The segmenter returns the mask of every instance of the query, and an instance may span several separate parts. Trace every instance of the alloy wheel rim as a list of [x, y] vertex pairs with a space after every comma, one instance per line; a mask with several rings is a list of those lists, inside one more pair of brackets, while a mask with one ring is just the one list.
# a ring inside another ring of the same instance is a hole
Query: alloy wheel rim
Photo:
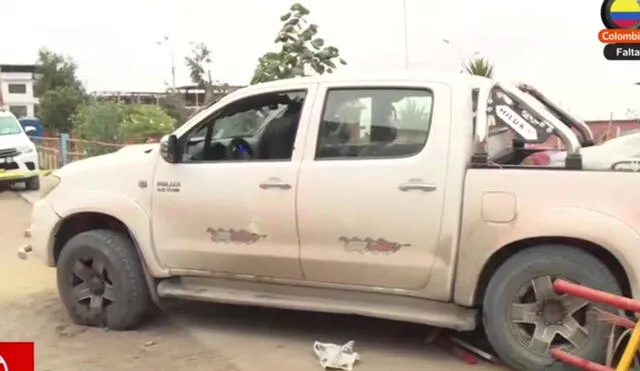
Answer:
[[588, 312], [589, 304], [587, 300], [564, 294], [558, 294], [553, 288], [554, 278], [548, 275], [534, 278], [520, 289], [510, 307], [509, 320], [512, 331], [522, 346], [539, 355], [547, 356], [549, 351], [553, 347], [574, 348], [580, 348], [587, 342], [589, 333], [588, 328], [591, 320]]
[[104, 314], [107, 307], [115, 302], [115, 293], [113, 284], [105, 263], [100, 258], [79, 258], [74, 261], [72, 268], [72, 296], [75, 303], [86, 308], [90, 311], [96, 314]]

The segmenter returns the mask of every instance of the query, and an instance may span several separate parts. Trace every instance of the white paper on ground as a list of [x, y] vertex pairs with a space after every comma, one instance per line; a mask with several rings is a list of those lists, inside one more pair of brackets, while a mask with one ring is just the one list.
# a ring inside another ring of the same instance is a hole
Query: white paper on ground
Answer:
[[360, 359], [358, 353], [353, 351], [354, 343], [356, 343], [352, 340], [343, 345], [339, 345], [328, 343], [321, 343], [317, 341], [313, 343], [313, 349], [320, 362], [320, 365], [325, 369], [336, 369], [348, 371], [352, 371], [354, 366]]

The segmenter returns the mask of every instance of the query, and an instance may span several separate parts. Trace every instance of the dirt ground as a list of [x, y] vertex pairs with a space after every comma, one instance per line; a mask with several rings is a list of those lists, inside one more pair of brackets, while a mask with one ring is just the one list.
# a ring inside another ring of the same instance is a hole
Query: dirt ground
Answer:
[[[424, 344], [428, 329], [416, 325], [356, 317], [199, 303], [167, 302], [142, 329], [126, 332], [113, 332], [100, 329], [82, 327], [71, 324], [57, 295], [54, 270], [44, 267], [37, 261], [20, 261], [16, 256], [16, 249], [23, 241], [22, 233], [29, 223], [30, 205], [13, 192], [5, 191], [0, 193], [0, 315], [0, 341], [36, 341], [36, 369], [41, 371], [144, 370], [160, 371], [182, 369], [216, 371], [282, 371], [321, 370], [311, 350], [314, 340], [342, 343], [353, 339], [363, 361], [354, 367], [356, 371], [386, 371], [393, 369], [408, 371], [422, 371], [427, 369], [486, 370], [505, 370], [486, 363], [470, 366], [437, 348]], [[28, 198], [34, 195], [22, 194]]]
[[36, 351], [36, 369], [41, 371], [52, 370], [78, 371], [103, 370], [173, 370], [182, 369], [216, 371], [238, 371], [234, 365], [200, 344], [185, 330], [171, 323], [164, 313], [156, 313], [146, 326], [138, 331], [114, 332], [77, 326], [70, 323], [59, 299], [54, 284], [54, 270], [48, 269], [34, 261], [23, 262], [17, 259], [15, 251], [23, 239], [22, 234], [28, 223], [30, 208], [26, 202], [11, 192], [5, 191], [0, 194], [0, 309], [0, 340], [5, 341], [35, 341]]

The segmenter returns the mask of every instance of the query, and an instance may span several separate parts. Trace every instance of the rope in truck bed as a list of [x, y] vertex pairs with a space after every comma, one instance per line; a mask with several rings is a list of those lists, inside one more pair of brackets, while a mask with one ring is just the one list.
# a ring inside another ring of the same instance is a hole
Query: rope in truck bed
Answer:
[[[598, 318], [613, 325], [607, 351], [607, 364], [603, 365], [578, 357], [559, 348], [551, 349], [551, 357], [584, 370], [597, 371], [629, 371], [634, 363], [638, 366], [638, 349], [640, 345], [640, 321], [636, 322], [628, 318], [601, 310], [595, 309]], [[567, 294], [594, 302], [607, 305], [626, 312], [640, 313], [640, 301], [608, 293], [572, 283], [564, 280], [556, 280], [553, 285], [556, 292]], [[616, 368], [612, 367], [619, 349], [628, 336], [627, 342], [623, 352], [618, 361]], [[618, 328], [625, 329], [619, 334]]]

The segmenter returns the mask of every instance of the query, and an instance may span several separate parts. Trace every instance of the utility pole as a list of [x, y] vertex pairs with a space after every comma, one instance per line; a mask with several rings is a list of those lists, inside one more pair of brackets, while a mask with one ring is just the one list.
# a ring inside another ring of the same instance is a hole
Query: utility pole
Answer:
[[457, 52], [459, 57], [460, 67], [460, 73], [464, 73], [465, 65], [465, 60], [463, 56], [462, 50], [460, 48], [458, 44], [450, 39], [446, 39], [441, 40], [445, 43], [453, 47]]
[[407, 4], [407, 0], [402, 0], [403, 12], [403, 24], [404, 40], [405, 56], [404, 54], [405, 60], [404, 62], [405, 70], [409, 71], [409, 55], [408, 32], [408, 17]]
[[[459, 47], [458, 43], [453, 41], [453, 40], [444, 38], [446, 39], [442, 39], [442, 42], [451, 46], [457, 51], [459, 57], [460, 69], [460, 73], [464, 73], [466, 68], [466, 63], [468, 59], [468, 58], [465, 57], [463, 52], [461, 48]], [[476, 50], [471, 55], [471, 57], [474, 57], [480, 55], [480, 52]]]
[[176, 62], [174, 50], [171, 44], [170, 40], [168, 36], [164, 36], [163, 40], [157, 42], [157, 46], [158, 45], [162, 46], [163, 45], [167, 46], [170, 54], [171, 62], [171, 79], [172, 77], [171, 84], [172, 88], [175, 92], [176, 86]]

